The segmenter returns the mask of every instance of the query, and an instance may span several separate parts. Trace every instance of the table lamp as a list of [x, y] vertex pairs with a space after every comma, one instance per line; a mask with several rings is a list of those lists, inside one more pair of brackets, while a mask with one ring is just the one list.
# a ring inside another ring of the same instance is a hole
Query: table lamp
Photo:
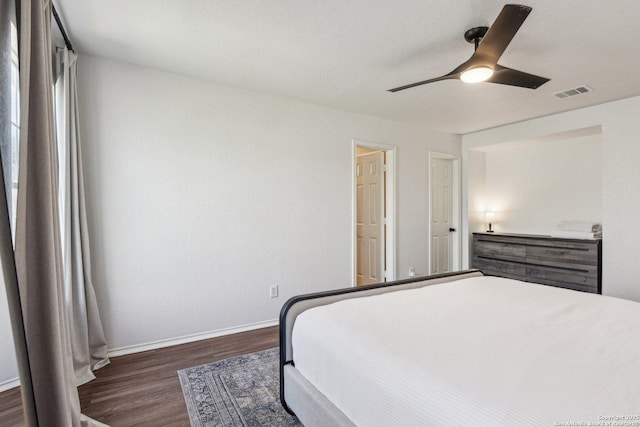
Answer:
[[488, 224], [488, 228], [487, 232], [491, 233], [495, 231], [493, 230], [492, 229], [492, 222], [495, 222], [495, 212], [491, 211], [486, 211], [485, 214], [485, 219]]

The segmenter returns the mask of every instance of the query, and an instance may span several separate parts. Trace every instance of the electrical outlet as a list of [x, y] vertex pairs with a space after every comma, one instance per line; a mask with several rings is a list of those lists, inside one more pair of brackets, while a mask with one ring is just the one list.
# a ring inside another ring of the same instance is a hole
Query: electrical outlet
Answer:
[[415, 277], [416, 273], [415, 274], [415, 269], [414, 267], [410, 267], [409, 272], [409, 277]]
[[278, 285], [270, 285], [269, 290], [269, 295], [271, 298], [275, 298], [278, 297]]

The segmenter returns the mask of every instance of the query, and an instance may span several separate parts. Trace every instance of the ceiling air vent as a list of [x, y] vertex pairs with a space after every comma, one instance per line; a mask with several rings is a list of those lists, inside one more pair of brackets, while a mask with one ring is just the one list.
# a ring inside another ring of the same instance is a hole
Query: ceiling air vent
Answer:
[[559, 98], [565, 98], [573, 96], [591, 92], [594, 90], [592, 89], [586, 85], [582, 85], [577, 87], [563, 91], [558, 92], [554, 93], [555, 96]]

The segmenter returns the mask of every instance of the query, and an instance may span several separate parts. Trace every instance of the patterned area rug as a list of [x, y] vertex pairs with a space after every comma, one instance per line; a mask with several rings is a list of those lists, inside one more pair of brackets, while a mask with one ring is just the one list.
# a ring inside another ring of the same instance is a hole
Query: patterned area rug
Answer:
[[223, 426], [227, 427], [246, 426], [299, 426], [303, 425], [295, 417], [288, 414], [281, 406], [279, 396], [279, 372], [278, 368], [279, 350], [275, 348], [267, 350], [231, 358], [216, 362], [182, 370], [178, 372], [192, 427], [204, 427]]

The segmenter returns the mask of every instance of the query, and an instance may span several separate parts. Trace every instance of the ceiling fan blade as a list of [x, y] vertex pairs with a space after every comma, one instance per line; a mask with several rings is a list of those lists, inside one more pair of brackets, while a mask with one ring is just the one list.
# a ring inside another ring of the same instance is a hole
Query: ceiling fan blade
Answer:
[[495, 64], [501, 56], [531, 11], [531, 7], [519, 5], [505, 5], [493, 24], [482, 39], [474, 55], [477, 59], [482, 58], [482, 60], [489, 61]]
[[549, 81], [550, 79], [521, 71], [497, 65], [496, 66], [493, 74], [486, 82], [515, 86], [532, 89], [536, 89], [540, 86]]
[[388, 92], [395, 92], [407, 89], [426, 84], [438, 81], [450, 79], [459, 79], [459, 73], [455, 74], [449, 73], [449, 74], [439, 77], [426, 80], [395, 88], [388, 90]]

